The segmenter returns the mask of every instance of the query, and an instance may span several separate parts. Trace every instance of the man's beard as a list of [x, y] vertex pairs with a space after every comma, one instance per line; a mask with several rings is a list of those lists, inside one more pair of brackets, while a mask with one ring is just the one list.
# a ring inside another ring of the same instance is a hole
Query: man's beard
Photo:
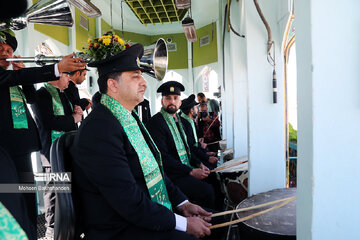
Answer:
[[[178, 110], [175, 105], [170, 105], [165, 108], [163, 109], [170, 114], [173, 114], [177, 112]], [[174, 106], [174, 108], [170, 108], [170, 106]]]

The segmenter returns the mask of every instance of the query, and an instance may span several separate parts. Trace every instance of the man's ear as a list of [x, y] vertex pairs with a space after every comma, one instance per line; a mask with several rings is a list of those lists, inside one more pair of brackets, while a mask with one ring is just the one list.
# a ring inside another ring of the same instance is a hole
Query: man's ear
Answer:
[[109, 91], [113, 92], [117, 92], [118, 87], [116, 83], [118, 82], [114, 79], [110, 78], [107, 80], [107, 86]]

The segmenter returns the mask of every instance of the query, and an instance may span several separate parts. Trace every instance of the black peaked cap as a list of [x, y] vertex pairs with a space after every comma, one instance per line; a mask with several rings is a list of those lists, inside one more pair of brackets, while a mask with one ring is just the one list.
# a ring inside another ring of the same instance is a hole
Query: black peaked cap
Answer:
[[142, 57], [144, 50], [143, 46], [140, 44], [135, 44], [127, 49], [122, 51], [115, 55], [107, 58], [103, 60], [95, 61], [88, 64], [89, 67], [95, 67], [98, 69], [99, 79], [107, 74], [118, 72], [131, 71], [142, 70], [139, 65], [139, 59]]
[[11, 46], [14, 52], [15, 51], [16, 51], [18, 44], [18, 43], [15, 37], [14, 37], [10, 34], [7, 32], [3, 31], [4, 35], [5, 33], [5, 39], [6, 37], [5, 43]]
[[183, 101], [182, 99], [182, 105], [181, 103], [180, 109], [183, 110], [190, 109], [196, 105], [197, 105], [200, 103], [195, 101], [195, 96], [196, 95], [192, 94], [187, 98], [186, 97]]
[[173, 95], [181, 95], [181, 92], [185, 90], [184, 86], [180, 83], [176, 81], [169, 81], [164, 83], [157, 89], [158, 94], [159, 93], [162, 93], [162, 96]]

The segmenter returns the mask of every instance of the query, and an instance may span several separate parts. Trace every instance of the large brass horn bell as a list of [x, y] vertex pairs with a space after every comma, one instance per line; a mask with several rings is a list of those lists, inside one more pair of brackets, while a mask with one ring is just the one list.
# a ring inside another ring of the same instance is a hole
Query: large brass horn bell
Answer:
[[151, 45], [147, 46], [144, 47], [144, 54], [142, 58], [140, 60], [140, 67], [143, 68], [144, 72], [160, 81], [163, 79], [166, 73], [168, 64], [168, 56], [167, 46], [165, 41], [163, 38], [159, 38], [156, 43]]
[[[10, 20], [10, 28], [14, 30], [19, 30], [23, 29], [27, 27], [28, 23], [35, 23], [46, 24], [71, 27], [73, 25], [73, 21], [69, 5], [66, 0], [40, 0], [28, 9], [23, 16], [16, 18]], [[9, 27], [6, 23], [0, 23], [0, 30], [3, 30]]]

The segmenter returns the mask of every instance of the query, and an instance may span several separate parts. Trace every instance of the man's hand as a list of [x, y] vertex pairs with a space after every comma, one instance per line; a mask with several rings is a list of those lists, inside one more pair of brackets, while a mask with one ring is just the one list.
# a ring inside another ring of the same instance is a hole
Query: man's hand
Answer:
[[82, 121], [82, 118], [83, 112], [80, 106], [75, 105], [74, 108], [74, 113], [72, 115], [74, 119], [74, 122], [77, 123]]
[[212, 213], [205, 211], [204, 209], [197, 205], [190, 202], [187, 202], [184, 204], [177, 208], [182, 214], [183, 216], [187, 217], [191, 217], [196, 216], [201, 218], [205, 220], [206, 221], [210, 221]]
[[205, 143], [199, 143], [201, 144], [201, 148], [204, 149], [208, 148], [207, 147], [207, 144]]
[[211, 224], [198, 217], [188, 217], [187, 220], [187, 228], [186, 232], [191, 235], [196, 236], [194, 237], [200, 238], [204, 237], [207, 235], [208, 237], [211, 233], [210, 229], [208, 228], [212, 225]]
[[[11, 62], [12, 66], [13, 66], [13, 70], [18, 70], [24, 68], [25, 68], [25, 66], [23, 62], [22, 61], [20, 62]], [[13, 56], [13, 58], [18, 58], [21, 56]]]
[[92, 105], [92, 101], [89, 99], [87, 99], [89, 103], [85, 108], [85, 110], [86, 110], [90, 109]]
[[87, 63], [83, 62], [79, 62], [84, 60], [81, 58], [73, 58], [73, 57], [75, 53], [73, 53], [71, 54], [63, 57], [63, 59], [58, 63], [58, 67], [59, 73], [67, 72], [71, 72], [84, 69]]
[[200, 167], [208, 176], [210, 173], [210, 169], [203, 164], [201, 162]]
[[208, 161], [210, 162], [208, 163], [215, 164], [217, 163], [219, 159], [217, 157], [211, 156], [210, 156]]
[[201, 180], [207, 177], [209, 174], [204, 171], [204, 170], [200, 168], [195, 168], [197, 169], [193, 169], [190, 173], [190, 175], [196, 178]]

